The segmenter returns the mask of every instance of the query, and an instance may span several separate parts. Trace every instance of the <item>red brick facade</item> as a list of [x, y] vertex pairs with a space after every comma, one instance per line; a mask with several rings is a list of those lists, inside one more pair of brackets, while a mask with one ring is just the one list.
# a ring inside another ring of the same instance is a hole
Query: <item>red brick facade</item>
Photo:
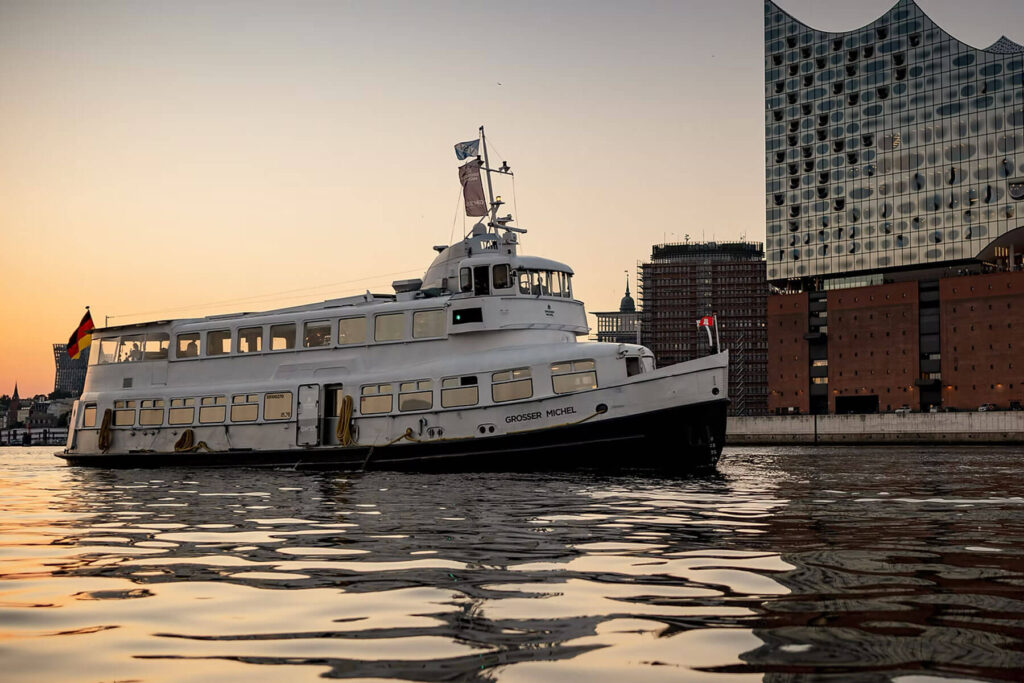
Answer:
[[808, 296], [805, 292], [800, 294], [774, 295], [769, 297], [767, 305], [767, 329], [768, 347], [767, 362], [768, 384], [768, 407], [769, 413], [794, 409], [805, 414], [810, 411], [809, 387], [810, 379], [808, 356], [809, 346], [804, 336], [808, 332], [809, 317]]
[[1024, 402], [1024, 270], [945, 279], [940, 282], [942, 382], [942, 401], [944, 406], [965, 410], [976, 410], [982, 403], [994, 403], [998, 408], [1006, 409], [1010, 401]]
[[878, 396], [878, 410], [885, 411], [907, 405], [919, 411], [920, 402], [915, 381], [919, 376], [918, 282], [903, 282], [873, 286], [829, 291], [827, 296], [828, 326], [828, 356], [829, 412], [836, 413], [836, 398]]

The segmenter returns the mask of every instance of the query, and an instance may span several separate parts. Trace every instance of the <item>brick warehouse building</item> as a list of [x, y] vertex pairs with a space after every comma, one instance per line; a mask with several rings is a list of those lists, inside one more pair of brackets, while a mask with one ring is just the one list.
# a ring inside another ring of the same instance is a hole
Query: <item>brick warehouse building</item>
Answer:
[[639, 289], [641, 301], [641, 342], [654, 352], [658, 366], [669, 365], [705, 355], [709, 352], [706, 332], [696, 326], [697, 320], [706, 315], [718, 314], [720, 343], [730, 352], [729, 378], [732, 415], [758, 415], [767, 412], [765, 308], [767, 294], [763, 245], [745, 242], [723, 243], [654, 244], [650, 261], [640, 264]]
[[1014, 360], [1013, 334], [1024, 326], [1024, 223], [1019, 216], [1024, 198], [1024, 48], [1003, 37], [984, 51], [962, 44], [934, 24], [912, 0], [903, 0], [875, 22], [854, 31], [827, 34], [804, 26], [768, 0], [765, 5], [767, 271], [774, 292], [767, 304], [769, 412], [870, 412], [908, 406], [917, 411], [937, 407], [973, 410], [986, 402], [1009, 408], [1024, 400], [1024, 372]]

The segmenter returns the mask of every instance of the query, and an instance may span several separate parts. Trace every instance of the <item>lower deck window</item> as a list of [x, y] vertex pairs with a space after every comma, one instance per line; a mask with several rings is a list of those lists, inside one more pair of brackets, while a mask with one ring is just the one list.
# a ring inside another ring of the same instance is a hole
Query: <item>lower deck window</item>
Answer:
[[139, 412], [139, 424], [142, 426], [158, 426], [163, 424], [164, 414], [164, 401], [160, 399], [141, 400], [141, 408]]
[[193, 423], [195, 410], [195, 399], [191, 398], [176, 398], [171, 399], [170, 406], [168, 413], [168, 425], [184, 425]]
[[277, 392], [275, 393], [267, 393], [264, 397], [264, 420], [279, 420], [290, 419], [292, 412], [292, 392]]
[[360, 403], [360, 413], [364, 415], [387, 413], [391, 411], [393, 403], [392, 389], [392, 385], [388, 384], [382, 384], [378, 385], [369, 385], [362, 387]]
[[593, 360], [578, 360], [555, 363], [551, 366], [553, 392], [557, 394], [562, 394], [593, 389], [597, 388], [595, 364]]
[[83, 413], [83, 427], [95, 427], [96, 422], [97, 408], [96, 404], [86, 404]]
[[214, 397], [205, 397], [200, 400], [199, 421], [201, 424], [220, 423], [224, 422], [226, 415], [226, 400], [224, 396], [218, 396]]
[[494, 402], [503, 402], [528, 398], [533, 395], [531, 374], [529, 368], [519, 368], [493, 373], [492, 377], [492, 398]]
[[400, 411], [404, 412], [431, 409], [433, 404], [433, 382], [429, 380], [422, 380], [411, 382], [404, 382], [400, 384], [398, 405]]
[[232, 396], [232, 403], [230, 415], [232, 422], [252, 422], [258, 419], [259, 406], [258, 403], [258, 394], [241, 394]]
[[113, 422], [114, 426], [134, 426], [135, 422], [135, 412], [136, 402], [133, 400], [121, 400], [114, 402], [114, 418]]
[[447, 378], [442, 380], [441, 400], [442, 406], [446, 408], [476, 405], [479, 400], [479, 392], [477, 376], [464, 376]]

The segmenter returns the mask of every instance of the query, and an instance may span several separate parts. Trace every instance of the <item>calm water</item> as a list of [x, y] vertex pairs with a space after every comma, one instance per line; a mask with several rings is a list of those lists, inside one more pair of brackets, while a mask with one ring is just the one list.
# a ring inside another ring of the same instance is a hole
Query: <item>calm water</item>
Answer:
[[718, 476], [691, 479], [596, 475], [313, 473], [285, 471], [183, 469], [107, 471], [65, 467], [44, 448], [0, 449], [0, 676], [5, 680], [296, 680], [329, 677], [369, 679], [547, 681], [715, 680], [800, 678], [923, 681], [943, 678], [1020, 680], [1024, 672], [1024, 449], [908, 448], [728, 448]]

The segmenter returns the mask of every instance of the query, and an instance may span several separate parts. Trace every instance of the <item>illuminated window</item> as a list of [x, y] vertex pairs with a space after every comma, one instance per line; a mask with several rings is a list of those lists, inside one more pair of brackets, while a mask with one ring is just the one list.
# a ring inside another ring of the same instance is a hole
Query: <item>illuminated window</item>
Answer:
[[595, 365], [594, 360], [579, 360], [555, 363], [551, 365], [553, 391], [557, 394], [569, 393], [597, 388]]
[[279, 420], [290, 419], [292, 412], [292, 392], [278, 392], [276, 393], [267, 393], [264, 397], [264, 420]]
[[391, 384], [376, 384], [362, 387], [361, 391], [360, 408], [360, 413], [365, 415], [372, 414], [388, 413], [392, 410], [393, 398]]
[[223, 395], [213, 397], [204, 397], [200, 399], [199, 420], [200, 424], [219, 423], [224, 422], [226, 415], [226, 399]]
[[96, 404], [86, 404], [83, 413], [83, 421], [82, 423], [83, 427], [95, 427], [96, 422], [97, 408]]
[[252, 422], [258, 420], [258, 412], [259, 408], [258, 403], [259, 398], [258, 394], [240, 394], [232, 396], [232, 402], [230, 415], [232, 422]]
[[312, 321], [304, 324], [304, 347], [309, 348], [328, 346], [331, 342], [331, 324], [327, 321]]
[[431, 409], [433, 395], [432, 390], [433, 384], [431, 380], [421, 380], [417, 381], [403, 382], [399, 386], [399, 399], [398, 403], [399, 409], [402, 412]]
[[474, 405], [478, 403], [479, 397], [477, 376], [448, 377], [442, 380], [441, 402], [443, 407], [447, 408]]
[[175, 425], [191, 424], [194, 420], [195, 402], [195, 398], [176, 398], [171, 400], [170, 407], [168, 413], [168, 424]]
[[532, 397], [532, 380], [529, 368], [519, 368], [492, 373], [492, 398], [494, 402], [503, 402], [528, 398]]

